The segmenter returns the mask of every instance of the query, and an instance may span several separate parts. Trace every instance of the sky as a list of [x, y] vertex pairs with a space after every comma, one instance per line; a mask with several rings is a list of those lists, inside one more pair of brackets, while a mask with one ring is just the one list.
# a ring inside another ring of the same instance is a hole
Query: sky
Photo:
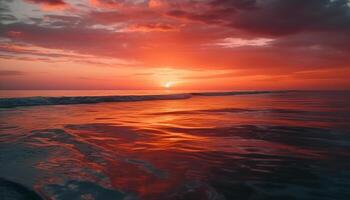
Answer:
[[350, 89], [350, 0], [344, 0], [0, 0], [0, 89], [151, 89], [208, 90], [258, 90], [315, 89], [319, 90]]

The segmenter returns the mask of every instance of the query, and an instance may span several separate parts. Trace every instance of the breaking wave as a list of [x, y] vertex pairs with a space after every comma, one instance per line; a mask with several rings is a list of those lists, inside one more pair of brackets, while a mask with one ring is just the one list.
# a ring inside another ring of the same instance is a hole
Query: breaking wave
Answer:
[[35, 97], [8, 98], [0, 98], [0, 108], [10, 108], [24, 106], [29, 106], [52, 105], [58, 105], [81, 104], [91, 104], [109, 102], [126, 102], [139, 101], [162, 100], [169, 100], [186, 99], [190, 98], [194, 96], [221, 96], [238, 95], [259, 94], [280, 93], [291, 92], [289, 91], [234, 91], [230, 92], [204, 92], [188, 93], [174, 94], [152, 95], [138, 95], [116, 96], [90, 96], [60, 97], [43, 97], [39, 96]]

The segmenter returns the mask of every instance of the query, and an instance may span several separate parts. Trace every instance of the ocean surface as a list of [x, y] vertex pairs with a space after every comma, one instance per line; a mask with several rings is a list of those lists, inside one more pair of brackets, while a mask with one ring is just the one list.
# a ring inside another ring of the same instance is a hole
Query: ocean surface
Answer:
[[132, 200], [136, 199], [155, 200], [271, 200], [289, 200], [293, 199], [318, 200], [350, 200], [350, 92], [340, 91], [248, 91], [231, 92], [225, 91], [216, 92], [152, 91], [0, 91], [0, 200], [6, 199], [103, 200]]

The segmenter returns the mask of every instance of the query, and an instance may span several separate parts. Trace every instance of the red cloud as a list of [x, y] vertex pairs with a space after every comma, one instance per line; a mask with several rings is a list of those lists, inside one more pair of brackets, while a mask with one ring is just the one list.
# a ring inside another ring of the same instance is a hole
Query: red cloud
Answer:
[[142, 24], [132, 25], [128, 27], [128, 31], [148, 32], [155, 31], [162, 31], [160, 32], [169, 31], [174, 31], [179, 30], [176, 27], [168, 24], [155, 23], [151, 23], [149, 24]]
[[90, 0], [90, 4], [92, 4], [94, 6], [105, 8], [117, 8], [121, 7], [122, 3], [108, 0]]
[[42, 6], [42, 10], [56, 10], [65, 9], [67, 7], [67, 3], [62, 0], [27, 0], [27, 1], [32, 3], [41, 4]]
[[[337, 69], [349, 68], [350, 36], [350, 18], [348, 14], [350, 9], [345, 0], [328, 1], [312, 0], [268, 0], [264, 1], [246, 0], [218, 0], [204, 1], [182, 0], [162, 0], [142, 1], [120, 0], [90, 0], [90, 4], [84, 5], [73, 4], [77, 12], [57, 15], [47, 15], [43, 12], [44, 17], [31, 16], [26, 20], [21, 20], [11, 23], [2, 23], [0, 31], [0, 36], [9, 40], [13, 43], [24, 44], [99, 57], [119, 58], [138, 61], [142, 67], [154, 67], [165, 66], [195, 70], [204, 69], [244, 71], [250, 76], [259, 75], [290, 78], [308, 80], [313, 76], [321, 80], [349, 73]], [[25, 0], [46, 7], [67, 6], [66, 0]], [[19, 51], [15, 49], [3, 48], [2, 51], [12, 55], [25, 55], [29, 57], [38, 52]], [[217, 74], [212, 78], [222, 78], [239, 75], [234, 74]], [[44, 56], [57, 60], [60, 55], [54, 54]], [[201, 79], [210, 79], [209, 75]], [[92, 4], [100, 7], [96, 9]]]
[[62, 5], [66, 5], [66, 3], [62, 0], [26, 0], [33, 3], [44, 4], [55, 6]]

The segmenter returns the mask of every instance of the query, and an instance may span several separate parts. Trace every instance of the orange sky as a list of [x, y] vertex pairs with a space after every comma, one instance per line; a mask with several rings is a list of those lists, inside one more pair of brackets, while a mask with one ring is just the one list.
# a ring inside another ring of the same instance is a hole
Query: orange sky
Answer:
[[347, 0], [171, 0], [17, 0], [0, 1], [0, 89], [160, 89], [166, 86], [176, 89], [223, 89], [227, 90], [262, 89], [350, 89], [350, 15], [350, 4]]

